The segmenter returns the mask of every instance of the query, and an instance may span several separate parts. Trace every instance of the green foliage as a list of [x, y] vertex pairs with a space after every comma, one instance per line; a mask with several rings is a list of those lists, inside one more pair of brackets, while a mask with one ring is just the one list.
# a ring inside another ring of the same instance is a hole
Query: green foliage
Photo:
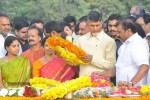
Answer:
[[96, 10], [102, 13], [103, 15], [103, 20], [107, 19], [110, 14], [114, 13], [118, 13], [122, 15], [122, 16], [126, 16], [129, 15], [130, 9], [132, 6], [136, 5], [140, 5], [144, 8], [146, 12], [150, 13], [150, 1], [148, 0], [0, 0], [0, 11], [1, 13], [5, 13], [10, 16], [10, 17], [12, 21], [17, 18], [20, 17], [22, 17], [28, 19], [29, 21], [34, 18], [38, 18], [41, 19], [46, 22], [47, 21], [52, 20], [61, 21], [63, 18], [64, 17], [68, 15], [72, 15], [76, 17], [76, 19], [78, 19], [83, 16], [88, 14], [88, 12], [92, 10]]

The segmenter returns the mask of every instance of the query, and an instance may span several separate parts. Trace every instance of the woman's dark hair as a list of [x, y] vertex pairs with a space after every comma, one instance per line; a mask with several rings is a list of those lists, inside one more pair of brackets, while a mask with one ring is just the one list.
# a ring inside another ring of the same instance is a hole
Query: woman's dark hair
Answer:
[[4, 45], [5, 50], [7, 46], [8, 48], [14, 40], [18, 40], [19, 41], [17, 37], [13, 36], [8, 36], [5, 40]]
[[[17, 37], [14, 36], [9, 36], [5, 39], [5, 42], [4, 42], [4, 47], [6, 49], [6, 47], [9, 47], [12, 44], [13, 41], [18, 40], [19, 41]], [[9, 53], [7, 52], [6, 55]], [[7, 50], [6, 50], [7, 51]]]
[[44, 37], [46, 38], [42, 39], [42, 45], [44, 48], [45, 43], [48, 38], [49, 37]]

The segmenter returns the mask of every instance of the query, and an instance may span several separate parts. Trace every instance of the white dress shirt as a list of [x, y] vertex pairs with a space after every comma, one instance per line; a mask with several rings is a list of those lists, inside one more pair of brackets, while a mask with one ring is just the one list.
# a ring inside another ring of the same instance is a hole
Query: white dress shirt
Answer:
[[[2, 58], [6, 55], [7, 51], [5, 50], [4, 45], [5, 40], [3, 36], [0, 34], [0, 58]], [[18, 54], [19, 56], [22, 52], [21, 45], [20, 46], [20, 50]], [[12, 36], [10, 35], [15, 36], [14, 34], [13, 34], [7, 34], [7, 36]]]
[[[136, 33], [135, 34], [130, 37], [130, 38], [125, 41], [118, 51], [119, 56], [117, 60], [116, 67], [116, 83], [118, 86], [118, 82], [121, 81], [125, 81], [130, 82], [134, 76], [135, 76], [138, 71], [140, 66], [143, 64], [149, 65], [149, 48], [147, 43]], [[146, 81], [147, 75], [145, 75], [144, 78], [143, 78], [136, 84], [134, 85], [142, 85], [146, 84]]]

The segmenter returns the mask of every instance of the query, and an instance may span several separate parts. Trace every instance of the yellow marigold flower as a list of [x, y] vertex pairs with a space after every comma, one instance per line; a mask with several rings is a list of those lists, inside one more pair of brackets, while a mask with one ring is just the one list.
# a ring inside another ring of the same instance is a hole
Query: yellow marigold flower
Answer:
[[61, 83], [56, 86], [49, 89], [43, 94], [42, 95], [43, 98], [46, 99], [50, 99], [48, 100], [52, 99], [63, 98], [67, 93], [80, 89], [84, 87], [91, 86], [91, 78], [88, 76], [81, 76], [83, 77], [79, 77], [79, 78], [64, 82], [65, 83]]
[[69, 41], [61, 38], [62, 37], [51, 36], [53, 37], [49, 37], [46, 41], [46, 42], [49, 46], [50, 47], [55, 50], [57, 51], [60, 56], [61, 57], [69, 63], [69, 64], [74, 65], [87, 64], [87, 63], [82, 61], [81, 59], [84, 55], [85, 56], [86, 53], [80, 48], [75, 45]]

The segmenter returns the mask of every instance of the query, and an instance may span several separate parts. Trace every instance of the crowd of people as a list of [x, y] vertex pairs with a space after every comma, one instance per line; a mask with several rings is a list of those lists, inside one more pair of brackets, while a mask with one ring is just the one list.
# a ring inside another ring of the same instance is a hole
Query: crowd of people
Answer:
[[[87, 15], [83, 16], [77, 21], [74, 16], [66, 16], [62, 22], [54, 21], [49, 21], [44, 24], [43, 20], [38, 19], [34, 19], [29, 22], [23, 19], [16, 19], [12, 26], [9, 17], [5, 14], [0, 14], [0, 39], [1, 43], [0, 48], [0, 88], [7, 87], [5, 88], [15, 87], [19, 87], [24, 85], [29, 84], [29, 79], [35, 77], [44, 77], [50, 79], [54, 79], [62, 82], [76, 78], [82, 76], [101, 75], [110, 78], [113, 83], [118, 86], [126, 85], [130, 86], [145, 85], [150, 85], [149, 57], [150, 37], [150, 14], [146, 13], [141, 6], [135, 6], [131, 8], [129, 16], [124, 18], [118, 14], [111, 14], [108, 19], [102, 22], [102, 14], [97, 11], [90, 11]], [[85, 51], [86, 55], [81, 59], [89, 64], [74, 66], [69, 64], [57, 54], [54, 50], [50, 48], [46, 42], [46, 39], [52, 36], [58, 36], [68, 40]], [[12, 33], [12, 28], [15, 30]]]

